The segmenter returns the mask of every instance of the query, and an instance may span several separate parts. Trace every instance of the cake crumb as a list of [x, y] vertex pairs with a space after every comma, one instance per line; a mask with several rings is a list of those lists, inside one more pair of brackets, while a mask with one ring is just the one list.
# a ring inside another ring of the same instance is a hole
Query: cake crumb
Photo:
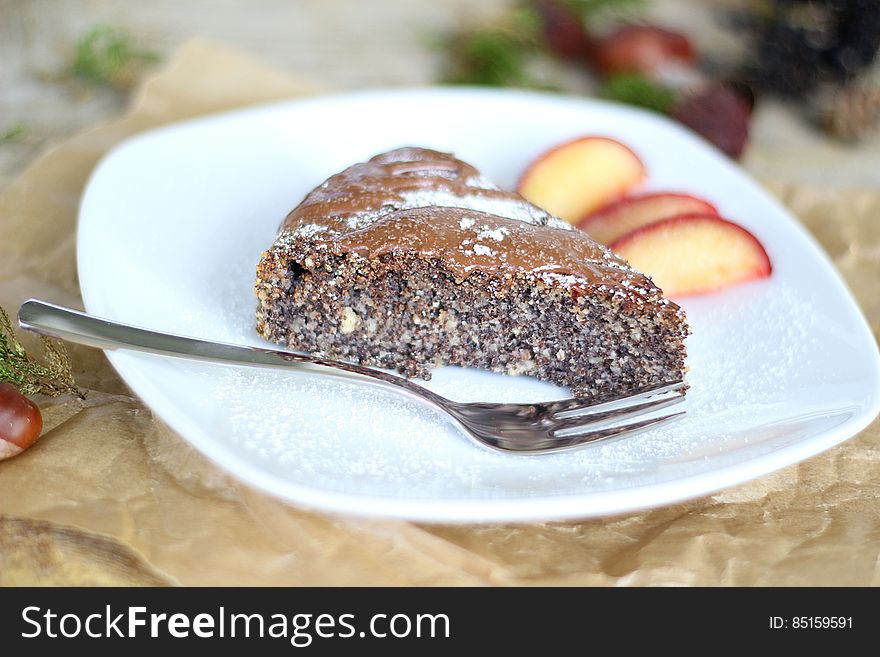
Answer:
[[347, 306], [343, 308], [342, 315], [342, 320], [340, 324], [340, 332], [344, 334], [348, 334], [353, 332], [359, 323], [359, 317], [351, 307]]

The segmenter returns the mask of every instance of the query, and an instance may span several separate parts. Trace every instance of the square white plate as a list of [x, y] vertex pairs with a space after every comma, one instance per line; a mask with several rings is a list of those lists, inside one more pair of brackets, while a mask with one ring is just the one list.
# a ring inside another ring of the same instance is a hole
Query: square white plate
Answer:
[[[420, 145], [453, 152], [507, 187], [536, 154], [556, 143], [585, 133], [617, 137], [638, 152], [650, 172], [644, 188], [691, 192], [710, 199], [724, 215], [750, 229], [765, 245], [775, 268], [771, 278], [682, 302], [694, 333], [688, 340], [690, 390], [683, 421], [633, 438], [546, 456], [511, 456], [479, 450], [436, 412], [383, 390], [304, 372], [269, 372], [117, 352], [107, 355], [128, 384], [153, 410], [204, 454], [243, 480], [299, 505], [341, 512], [435, 521], [508, 521], [587, 517], [658, 505], [705, 494], [807, 458], [859, 432], [880, 410], [880, 358], [871, 332], [845, 285], [814, 241], [788, 213], [732, 163], [685, 129], [661, 117], [609, 103], [522, 92], [448, 89], [363, 93], [290, 102], [206, 118], [146, 133], [114, 149], [94, 172], [81, 205], [78, 252], [81, 288], [88, 312], [138, 325], [229, 342], [264, 344], [254, 331], [253, 272], [261, 252], [272, 243], [281, 220], [311, 188], [347, 165], [400, 145]], [[529, 379], [444, 367], [427, 386], [457, 400], [537, 401], [565, 397], [568, 391]]]

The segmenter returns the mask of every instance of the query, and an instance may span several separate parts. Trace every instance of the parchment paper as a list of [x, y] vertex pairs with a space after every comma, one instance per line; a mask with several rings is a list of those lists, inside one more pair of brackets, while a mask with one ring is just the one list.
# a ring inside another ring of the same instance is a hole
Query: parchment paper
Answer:
[[[86, 400], [41, 400], [47, 429], [38, 444], [19, 457], [0, 463], [0, 584], [375, 585], [491, 585], [502, 584], [597, 585], [863, 585], [880, 583], [880, 423], [875, 421], [863, 434], [809, 461], [703, 499], [654, 510], [586, 522], [521, 525], [440, 526], [334, 517], [296, 509], [229, 478], [159, 422], [127, 389], [99, 351], [71, 348], [78, 381], [90, 391]], [[43, 156], [0, 195], [0, 304], [13, 312], [28, 295], [80, 306], [75, 261], [75, 225], [78, 200], [89, 173], [104, 152], [126, 136], [157, 125], [210, 112], [309, 93], [313, 88], [245, 57], [198, 41], [186, 44], [164, 70], [144, 84], [124, 118], [78, 136]], [[821, 241], [849, 282], [877, 335], [880, 319], [880, 191], [834, 191], [777, 186], [775, 190]]]

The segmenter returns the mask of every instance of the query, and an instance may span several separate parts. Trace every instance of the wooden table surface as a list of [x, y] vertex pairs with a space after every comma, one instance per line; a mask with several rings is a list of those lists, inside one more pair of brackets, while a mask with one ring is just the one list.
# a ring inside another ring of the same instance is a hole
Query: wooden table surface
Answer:
[[[105, 24], [123, 28], [133, 35], [137, 42], [165, 56], [190, 36], [200, 36], [226, 46], [241, 49], [315, 83], [317, 89], [335, 90], [382, 86], [425, 85], [433, 82], [443, 58], [432, 42], [462, 23], [489, 19], [512, 0], [251, 0], [244, 2], [229, 0], [149, 0], [0, 0], [0, 134], [17, 123], [28, 129], [22, 141], [0, 144], [0, 189], [48, 145], [117, 114], [126, 104], [125, 93], [66, 82], [58, 78], [70, 62], [76, 41], [92, 27]], [[880, 136], [853, 147], [831, 142], [784, 106], [768, 102], [760, 106], [752, 126], [753, 139], [743, 164], [759, 178], [822, 185], [880, 187]], [[715, 0], [710, 4], [689, 0], [654, 0], [648, 7], [659, 20], [688, 30], [701, 48], [726, 53], [741, 47], [736, 37], [718, 28], [718, 9], [743, 0]]]

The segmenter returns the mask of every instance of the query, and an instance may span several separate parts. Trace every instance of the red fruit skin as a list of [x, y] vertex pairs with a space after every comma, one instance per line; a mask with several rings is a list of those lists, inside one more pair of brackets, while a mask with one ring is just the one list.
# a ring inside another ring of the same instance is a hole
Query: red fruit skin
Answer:
[[738, 94], [729, 88], [715, 85], [686, 98], [670, 113], [672, 117], [701, 135], [733, 159], [740, 159], [748, 139], [748, 132], [751, 109], [746, 101]]
[[604, 218], [618, 211], [622, 207], [639, 202], [669, 197], [686, 198], [700, 202], [705, 206], [705, 213], [718, 215], [719, 213], [716, 207], [704, 199], [693, 195], [681, 192], [646, 192], [644, 193], [628, 195], [610, 202], [585, 216], [576, 224], [578, 228], [585, 229], [589, 224], [598, 219]]
[[601, 74], [607, 76], [618, 74], [639, 74], [650, 78], [663, 65], [673, 62], [688, 64], [695, 60], [695, 52], [688, 38], [683, 34], [655, 26], [643, 25], [625, 25], [615, 30], [601, 39], [596, 45], [594, 55], [595, 62]]
[[[641, 227], [623, 236], [609, 245], [610, 249], [615, 252], [631, 241], [638, 240], [646, 233], [660, 229], [664, 226], [690, 221], [696, 219], [706, 219], [725, 224], [739, 232], [750, 240], [755, 246], [757, 252], [761, 254], [761, 262], [750, 278], [737, 281], [740, 283], [770, 277], [773, 271], [772, 263], [763, 245], [757, 237], [740, 225], [716, 215], [697, 213], [690, 213], [673, 216]], [[701, 296], [713, 294], [727, 286], [723, 286], [716, 288], [705, 288], [697, 292], [692, 292], [682, 296]]]
[[591, 40], [585, 29], [582, 19], [557, 0], [533, 0], [533, 5], [540, 17], [545, 40], [548, 47], [555, 55], [563, 59], [579, 59], [587, 55], [591, 48]]
[[38, 407], [9, 383], [0, 382], [0, 460], [12, 457], [22, 452], [36, 442], [42, 431], [42, 417]]

